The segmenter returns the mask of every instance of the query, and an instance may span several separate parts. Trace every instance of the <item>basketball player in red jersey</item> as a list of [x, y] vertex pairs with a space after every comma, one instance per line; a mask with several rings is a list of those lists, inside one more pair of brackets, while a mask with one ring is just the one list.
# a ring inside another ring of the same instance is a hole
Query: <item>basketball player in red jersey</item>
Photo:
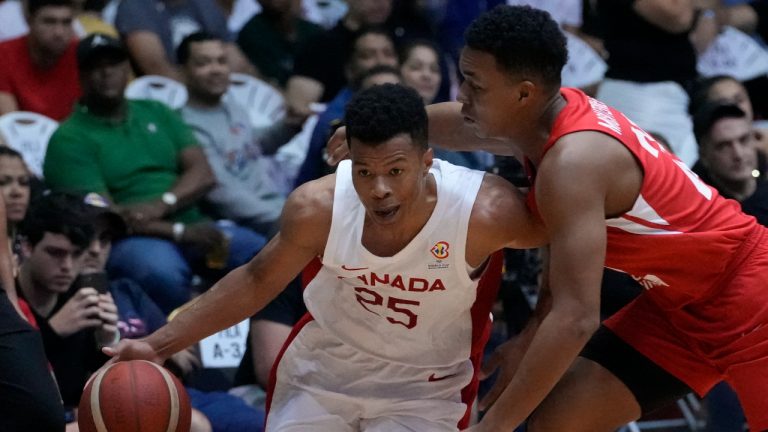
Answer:
[[[737, 203], [722, 198], [651, 137], [620, 113], [575, 89], [560, 89], [560, 74], [567, 57], [565, 40], [556, 23], [544, 12], [525, 7], [499, 6], [475, 20], [468, 30], [459, 66], [465, 78], [458, 102], [430, 106], [430, 142], [454, 149], [478, 149], [524, 157], [533, 185], [527, 201], [546, 225], [550, 240], [548, 291], [542, 292], [535, 318], [519, 337], [504, 346], [489, 367], [501, 366], [500, 384], [483, 403], [496, 401], [473, 431], [509, 431], [530, 416], [528, 431], [611, 431], [692, 389], [701, 395], [723, 379], [737, 391], [752, 430], [768, 430], [768, 266], [767, 230], [742, 213]], [[638, 298], [599, 327], [599, 299], [603, 266], [627, 272], [646, 289]], [[647, 8], [649, 1], [635, 0], [634, 8]], [[345, 149], [335, 148], [337, 160]]]

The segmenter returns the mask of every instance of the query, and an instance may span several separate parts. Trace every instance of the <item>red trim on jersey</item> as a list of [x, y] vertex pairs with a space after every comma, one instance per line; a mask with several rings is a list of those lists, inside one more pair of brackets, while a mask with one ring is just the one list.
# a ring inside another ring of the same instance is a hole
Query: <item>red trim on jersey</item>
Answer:
[[266, 429], [266, 424], [270, 409], [274, 390], [275, 389], [276, 381], [277, 369], [282, 358], [283, 358], [285, 351], [305, 325], [314, 320], [310, 313], [306, 313], [294, 326], [289, 336], [286, 340], [271, 368], [268, 382], [267, 395], [265, 405], [265, 422], [264, 426]]
[[485, 346], [491, 333], [492, 323], [490, 316], [491, 309], [497, 298], [503, 267], [503, 251], [497, 251], [489, 257], [487, 266], [478, 283], [476, 299], [471, 309], [472, 325], [472, 343], [470, 357], [474, 371], [471, 382], [461, 390], [462, 400], [467, 406], [465, 414], [458, 424], [460, 430], [466, 429], [469, 425], [473, 402], [477, 395], [479, 384], [479, 373]]
[[318, 257], [316, 257], [306, 265], [301, 274], [301, 279], [302, 289], [306, 288], [308, 285], [316, 276], [322, 268], [322, 260]]

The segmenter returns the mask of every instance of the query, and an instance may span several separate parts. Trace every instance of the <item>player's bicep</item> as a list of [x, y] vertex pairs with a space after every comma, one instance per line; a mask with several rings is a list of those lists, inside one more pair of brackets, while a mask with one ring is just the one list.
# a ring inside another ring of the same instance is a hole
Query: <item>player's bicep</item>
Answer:
[[470, 226], [470, 232], [474, 241], [482, 241], [490, 245], [491, 250], [497, 250], [503, 248], [517, 248], [522, 249], [540, 247], [547, 243], [547, 237], [545, 228], [541, 220], [530, 212], [525, 202], [525, 197], [520, 190], [499, 176], [486, 174], [474, 206]]
[[560, 164], [558, 159], [550, 160], [551, 164], [543, 164], [539, 172], [536, 192], [538, 208], [549, 235], [549, 284], [553, 297], [553, 309], [564, 302], [566, 307], [574, 306], [584, 310], [596, 311], [599, 307], [599, 293], [605, 256], [606, 240], [605, 215], [605, 181], [591, 165], [569, 157], [565, 157], [566, 164]]
[[287, 278], [286, 283], [294, 277], [313, 259], [323, 253], [330, 229], [332, 208], [333, 189], [328, 190], [326, 181], [323, 179], [303, 185], [290, 194], [283, 209], [280, 230], [264, 249], [251, 263], [253, 271], [261, 278]]

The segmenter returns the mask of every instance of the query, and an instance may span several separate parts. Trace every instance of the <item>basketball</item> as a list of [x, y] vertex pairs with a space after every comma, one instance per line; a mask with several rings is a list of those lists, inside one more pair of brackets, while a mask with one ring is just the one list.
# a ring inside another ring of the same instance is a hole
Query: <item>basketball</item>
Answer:
[[181, 383], [167, 370], [151, 361], [135, 360], [116, 363], [100, 371], [90, 379], [85, 388], [79, 404], [78, 423], [80, 432], [189, 432], [191, 423], [191, 408], [189, 398]]

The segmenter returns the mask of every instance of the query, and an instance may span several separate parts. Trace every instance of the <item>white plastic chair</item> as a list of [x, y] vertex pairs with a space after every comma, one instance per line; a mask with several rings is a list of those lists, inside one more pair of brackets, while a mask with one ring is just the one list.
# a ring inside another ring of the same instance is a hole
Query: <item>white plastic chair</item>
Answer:
[[37, 113], [24, 111], [16, 111], [0, 116], [0, 134], [7, 146], [19, 152], [22, 156], [31, 173], [40, 178], [43, 177], [43, 164], [45, 155], [50, 137], [58, 127], [58, 122], [46, 116]]
[[249, 75], [237, 73], [230, 74], [230, 86], [225, 97], [231, 98], [248, 111], [253, 127], [262, 127], [271, 125], [282, 118], [285, 113], [285, 100], [281, 93], [275, 88], [263, 81]]
[[347, 3], [343, 0], [304, 0], [302, 4], [304, 11], [305, 18], [327, 29], [334, 27], [347, 13], [348, 9]]
[[179, 82], [167, 77], [156, 75], [145, 75], [134, 80], [127, 85], [125, 92], [126, 99], [147, 99], [159, 101], [174, 109], [181, 108], [186, 102], [188, 98], [188, 94], [185, 86]]

